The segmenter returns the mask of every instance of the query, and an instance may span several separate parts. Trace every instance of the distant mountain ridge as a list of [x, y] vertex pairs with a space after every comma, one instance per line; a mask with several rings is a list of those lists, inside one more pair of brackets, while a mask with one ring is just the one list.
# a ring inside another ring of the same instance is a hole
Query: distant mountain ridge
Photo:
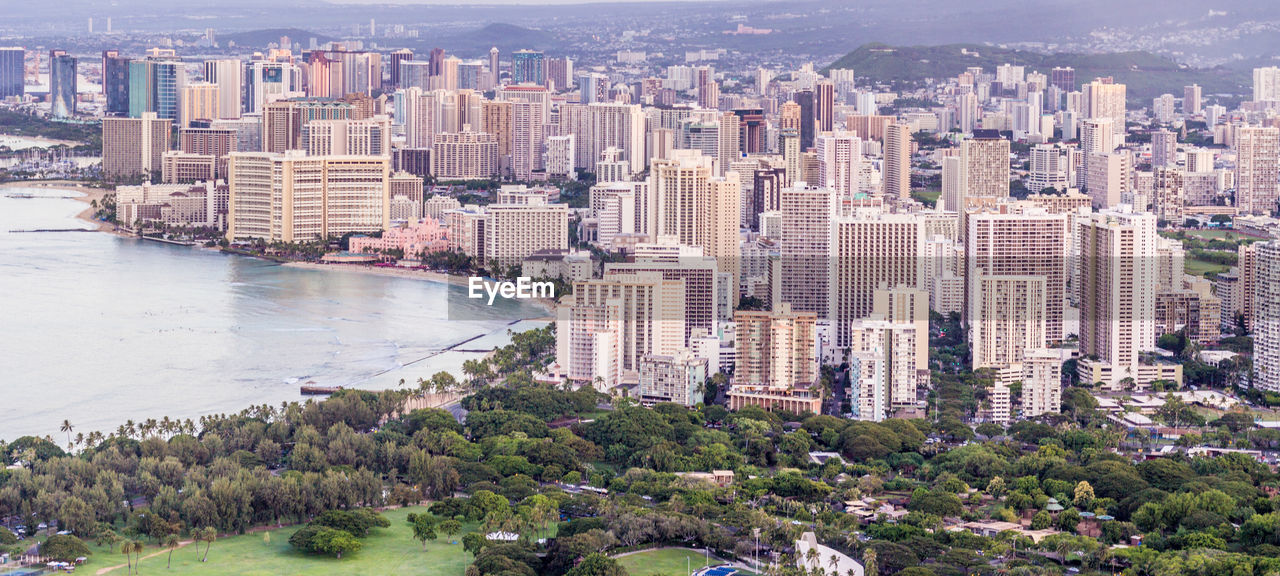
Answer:
[[970, 66], [980, 66], [989, 73], [998, 65], [1007, 63], [1025, 66], [1028, 72], [1035, 70], [1048, 75], [1052, 68], [1063, 66], [1074, 68], [1077, 87], [1097, 77], [1111, 76], [1118, 82], [1126, 84], [1129, 98], [1148, 100], [1166, 92], [1181, 97], [1183, 85], [1200, 84], [1205, 94], [1243, 94], [1250, 90], [1251, 78], [1247, 72], [1220, 67], [1210, 68], [1191, 68], [1164, 57], [1146, 52], [1125, 52], [1104, 54], [1044, 53], [974, 44], [952, 44], [932, 46], [895, 46], [868, 42], [832, 63], [827, 68], [853, 68], [856, 74], [880, 81], [916, 81], [926, 78], [940, 79], [957, 75]]

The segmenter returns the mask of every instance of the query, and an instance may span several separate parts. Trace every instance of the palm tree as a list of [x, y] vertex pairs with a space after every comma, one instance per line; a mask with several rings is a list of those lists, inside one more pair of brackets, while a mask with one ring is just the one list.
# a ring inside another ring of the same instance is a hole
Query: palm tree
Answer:
[[140, 539], [133, 541], [131, 547], [132, 551], [136, 557], [134, 564], [135, 566], [135, 574], [140, 572], [141, 555], [145, 548], [144, 542]]
[[132, 551], [132, 540], [125, 539], [121, 543], [121, 553], [126, 555], [128, 566], [128, 573], [133, 574]]
[[875, 548], [869, 546], [864, 550], [862, 558], [864, 569], [864, 576], [877, 576], [877, 553]]
[[169, 534], [164, 537], [163, 544], [168, 550], [167, 569], [171, 569], [171, 562], [173, 551], [179, 547], [180, 543], [178, 536], [175, 534]]
[[68, 447], [72, 446], [71, 438], [71, 434], [75, 429], [68, 419], [64, 419], [59, 430], [67, 434], [68, 443]]
[[204, 556], [201, 558], [201, 562], [207, 562], [207, 558], [213, 542], [216, 540], [218, 534], [216, 529], [212, 527], [207, 527], [202, 530], [202, 536], [206, 544]]

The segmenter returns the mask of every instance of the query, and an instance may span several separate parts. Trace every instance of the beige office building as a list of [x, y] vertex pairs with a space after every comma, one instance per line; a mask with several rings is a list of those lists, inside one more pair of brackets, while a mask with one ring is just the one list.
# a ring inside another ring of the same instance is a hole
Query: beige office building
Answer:
[[336, 237], [349, 233], [374, 233], [389, 228], [390, 210], [389, 184], [390, 162], [387, 156], [342, 156], [310, 157], [299, 151], [282, 154], [260, 153], [234, 153], [230, 156], [228, 181], [230, 189], [228, 238], [232, 240], [257, 239], [276, 242], [308, 242]]
[[115, 179], [145, 176], [162, 171], [162, 159], [164, 154], [170, 150], [171, 124], [169, 120], [157, 118], [154, 113], [147, 112], [139, 118], [107, 117], [103, 119], [102, 129], [103, 141], [103, 176], [108, 179]]
[[819, 412], [821, 404], [820, 391], [814, 387], [818, 374], [816, 314], [792, 311], [789, 305], [783, 303], [770, 312], [737, 311], [734, 316], [737, 329], [736, 351], [737, 355], [732, 385], [728, 394], [730, 410], [735, 410], [750, 405], [796, 412]]
[[1236, 193], [1236, 204], [1241, 214], [1257, 214], [1268, 215], [1277, 209], [1277, 201], [1280, 197], [1280, 180], [1277, 176], [1280, 172], [1280, 128], [1273, 126], [1242, 126], [1237, 128], [1234, 143], [1237, 157], [1235, 171]]
[[[737, 174], [729, 173], [725, 178], [713, 177], [712, 160], [695, 150], [673, 150], [670, 158], [653, 161], [650, 175], [650, 190], [653, 200], [649, 205], [653, 216], [647, 220], [652, 222], [657, 236], [674, 236], [679, 244], [702, 247], [705, 255], [716, 258], [719, 271], [733, 275], [733, 286], [739, 285], [740, 256], [739, 233], [741, 186]], [[737, 295], [733, 294], [733, 303], [737, 302]]]
[[1148, 373], [1140, 370], [1140, 355], [1155, 348], [1155, 294], [1158, 283], [1158, 270], [1156, 220], [1155, 215], [1120, 211], [1105, 211], [1077, 221], [1081, 253], [1079, 258], [1081, 289], [1079, 349], [1082, 357], [1097, 357], [1098, 361], [1082, 360], [1082, 365], [1098, 364], [1104, 368], [1097, 370], [1085, 365], [1080, 370], [1094, 378], [1103, 377], [1104, 386], [1117, 389], [1128, 378], [1139, 384], [1149, 384]]
[[220, 118], [220, 109], [218, 85], [204, 82], [183, 84], [179, 97], [179, 128], [190, 128], [193, 120], [215, 120]]
[[497, 138], [491, 134], [477, 132], [437, 133], [432, 147], [431, 162], [432, 166], [431, 173], [438, 180], [488, 179], [498, 174], [499, 163]]
[[531, 203], [527, 204], [493, 204], [485, 207], [485, 264], [495, 261], [504, 268], [518, 266], [528, 257], [540, 250], [567, 250], [569, 210], [566, 204]]
[[914, 214], [886, 214], [875, 208], [859, 208], [848, 214], [838, 215], [833, 224], [832, 242], [833, 266], [828, 317], [832, 322], [837, 347], [848, 347], [850, 323], [874, 313], [875, 290], [884, 287], [922, 288], [926, 277], [925, 236], [921, 220]]
[[892, 123], [886, 127], [884, 140], [883, 185], [883, 195], [890, 197], [896, 197], [905, 199], [911, 197], [911, 170], [912, 136], [910, 129], [906, 124]]

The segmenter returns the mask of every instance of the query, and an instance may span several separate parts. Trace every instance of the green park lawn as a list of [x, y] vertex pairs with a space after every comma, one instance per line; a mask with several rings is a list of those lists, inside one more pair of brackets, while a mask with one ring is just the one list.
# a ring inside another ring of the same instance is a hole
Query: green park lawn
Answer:
[[1192, 276], [1205, 277], [1208, 273], [1212, 272], [1216, 274], [1225, 272], [1229, 270], [1230, 266], [1208, 261], [1187, 257], [1184, 262], [1185, 273]]
[[[660, 549], [635, 553], [617, 558], [618, 562], [627, 569], [629, 576], [688, 576], [690, 570], [696, 570], [707, 565], [705, 552], [699, 550], [685, 549]], [[711, 559], [712, 566], [723, 562], [713, 555]], [[737, 573], [746, 576], [753, 576], [750, 572], [741, 571]]]
[[[425, 551], [419, 541], [415, 540], [406, 519], [409, 512], [424, 512], [425, 508], [416, 507], [384, 511], [384, 516], [392, 523], [389, 528], [373, 530], [360, 551], [341, 559], [303, 554], [293, 549], [287, 540], [301, 525], [222, 538], [213, 543], [207, 563], [200, 563], [193, 543], [172, 552], [172, 569], [166, 569], [167, 552], [142, 560], [140, 573], [158, 575], [166, 574], [276, 576], [292, 575], [345, 576], [354, 574], [367, 575], [396, 575], [462, 576], [471, 559], [460, 543], [462, 532], [452, 538], [458, 544], [450, 544], [447, 536], [441, 532], [437, 541], [429, 541]], [[94, 552], [89, 563], [76, 572], [92, 574], [105, 567], [123, 565], [108, 574], [123, 576], [127, 573], [124, 556], [119, 553], [107, 554], [105, 549], [90, 545]], [[164, 551], [150, 542], [142, 556]], [[464, 533], [476, 527], [469, 523], [464, 525]]]

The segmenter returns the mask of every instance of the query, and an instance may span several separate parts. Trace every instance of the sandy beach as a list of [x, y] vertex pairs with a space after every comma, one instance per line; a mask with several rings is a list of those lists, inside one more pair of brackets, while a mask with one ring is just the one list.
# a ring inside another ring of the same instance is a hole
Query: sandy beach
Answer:
[[[464, 276], [451, 275], [427, 270], [393, 267], [382, 267], [359, 264], [348, 264], [301, 262], [286, 262], [283, 266], [316, 270], [332, 271], [348, 273], [369, 274], [452, 284], [458, 286], [466, 286], [469, 278]], [[545, 310], [548, 315], [534, 320], [554, 320], [555, 300], [540, 298], [533, 302]]]
[[0, 188], [20, 188], [56, 190], [77, 192], [84, 195], [75, 197], [76, 200], [86, 204], [84, 210], [77, 214], [77, 218], [96, 227], [97, 230], [110, 233], [115, 233], [114, 226], [109, 223], [93, 219], [94, 209], [91, 204], [96, 200], [100, 202], [110, 191], [104, 189], [84, 186], [74, 181], [57, 181], [11, 182], [0, 184]]

